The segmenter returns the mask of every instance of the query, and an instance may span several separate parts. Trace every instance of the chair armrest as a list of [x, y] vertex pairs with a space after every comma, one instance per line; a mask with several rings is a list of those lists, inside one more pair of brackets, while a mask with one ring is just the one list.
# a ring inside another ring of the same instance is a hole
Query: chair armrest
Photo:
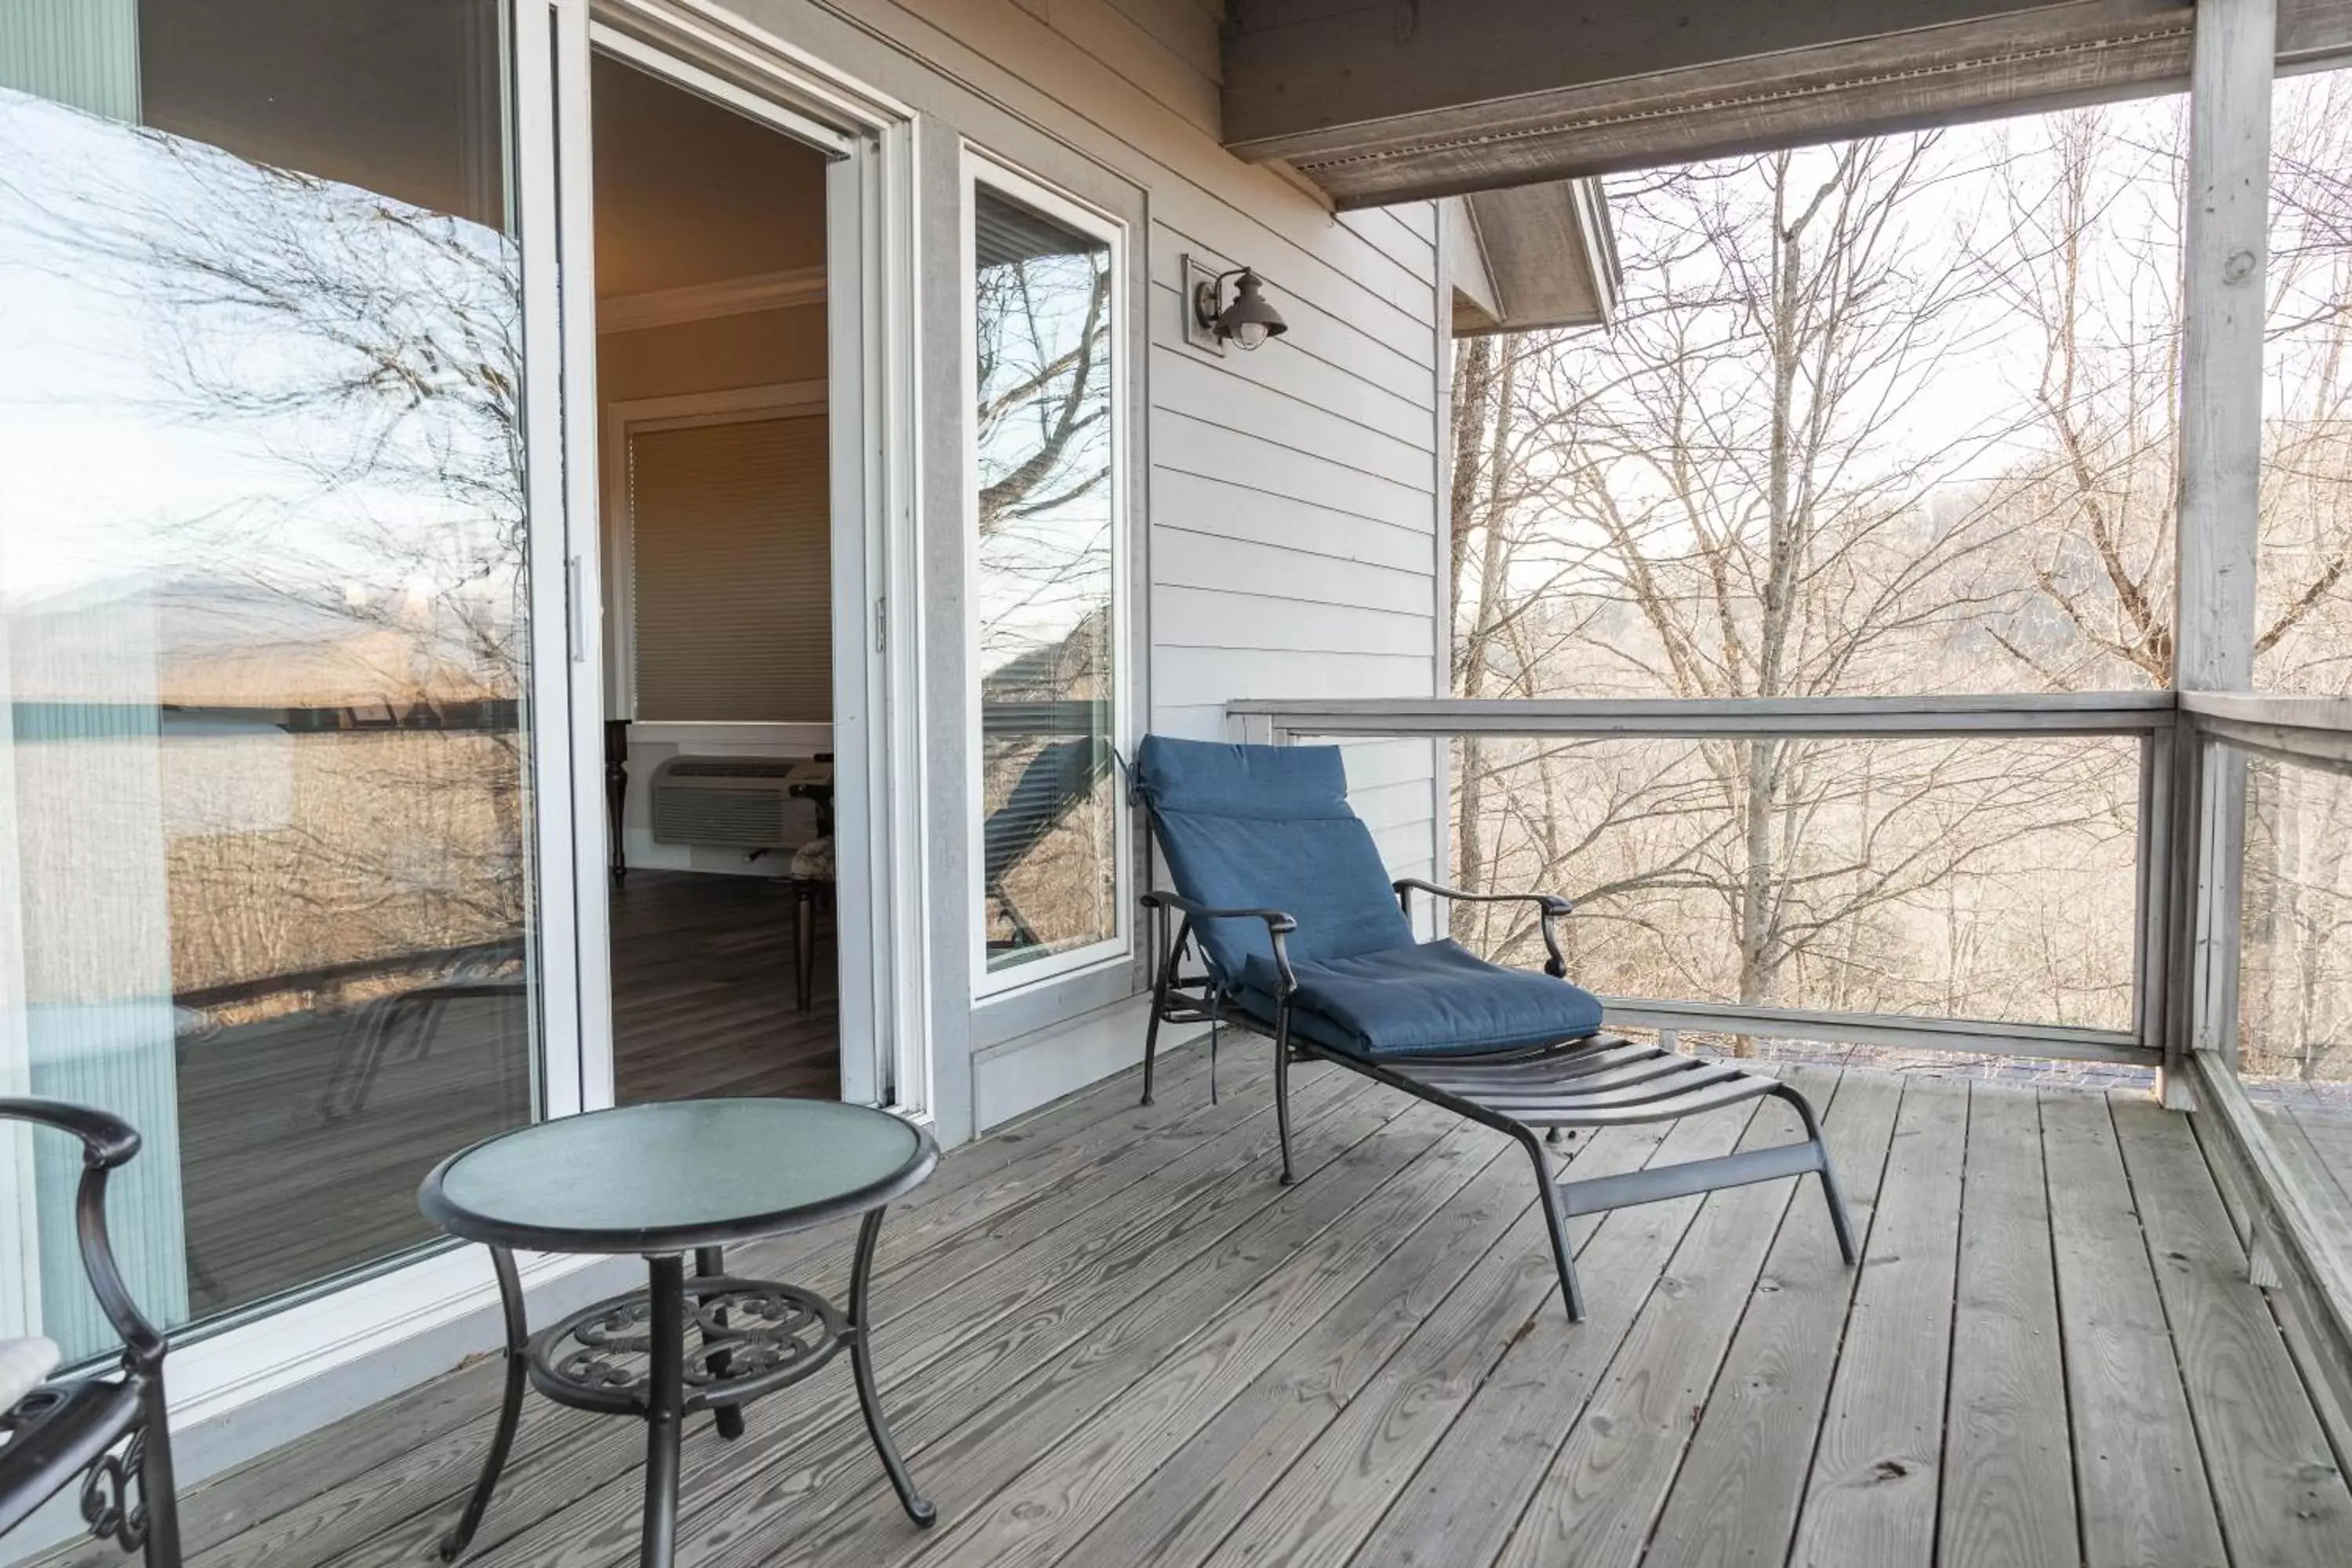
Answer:
[[1140, 902], [1146, 909], [1171, 908], [1192, 919], [1257, 919], [1265, 922], [1271, 931], [1286, 934], [1297, 929], [1297, 921], [1286, 912], [1266, 908], [1228, 908], [1209, 906], [1171, 892], [1154, 889], [1141, 895]]
[[101, 1110], [46, 1099], [0, 1097], [0, 1121], [21, 1121], [45, 1126], [76, 1136], [83, 1144], [89, 1163], [110, 1169], [127, 1163], [142, 1146], [139, 1133], [125, 1121]]
[[1408, 878], [1396, 880], [1391, 887], [1401, 897], [1410, 891], [1418, 890], [1451, 900], [1484, 903], [1530, 902], [1538, 904], [1548, 915], [1562, 916], [1573, 913], [1575, 906], [1571, 900], [1557, 895], [1533, 891], [1513, 891], [1481, 894], [1435, 884], [1420, 879]]
[[75, 1210], [77, 1238], [88, 1280], [100, 1309], [124, 1343], [127, 1366], [146, 1373], [160, 1364], [165, 1351], [165, 1340], [142, 1314], [123, 1281], [110, 1246], [106, 1215], [106, 1189], [109, 1173], [128, 1162], [141, 1148], [140, 1135], [130, 1124], [104, 1110], [46, 1099], [0, 1097], [0, 1121], [26, 1121], [68, 1133], [81, 1140], [85, 1152], [83, 1172], [77, 1192]]
[[1548, 952], [1546, 973], [1554, 978], [1566, 979], [1567, 967], [1554, 924], [1556, 919], [1574, 913], [1574, 903], [1562, 896], [1531, 891], [1516, 891], [1481, 894], [1438, 885], [1420, 879], [1407, 878], [1395, 880], [1391, 885], [1399, 899], [1401, 908], [1410, 914], [1409, 894], [1416, 890], [1450, 900], [1477, 903], [1533, 903], [1538, 907], [1540, 933]]
[[1149, 910], [1174, 910], [1185, 917], [1174, 942], [1168, 950], [1165, 973], [1172, 971], [1175, 957], [1195, 921], [1226, 919], [1263, 921], [1267, 927], [1279, 983], [1278, 994], [1286, 997], [1297, 990], [1297, 983], [1286, 952], [1286, 936], [1297, 930], [1297, 919], [1284, 911], [1265, 908], [1224, 908], [1209, 906], [1170, 891], [1156, 889], [1142, 893], [1139, 902]]

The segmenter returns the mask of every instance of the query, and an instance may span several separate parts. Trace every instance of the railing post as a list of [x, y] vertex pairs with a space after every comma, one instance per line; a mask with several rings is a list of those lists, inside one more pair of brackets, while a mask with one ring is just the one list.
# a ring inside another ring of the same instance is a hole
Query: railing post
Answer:
[[[2275, 0], [2200, 0], [2195, 14], [2184, 240], [2183, 324], [2176, 517], [2177, 562], [2174, 685], [2179, 689], [2238, 690], [2251, 686], [2254, 637], [2272, 81], [2275, 68]], [[2238, 898], [2242, 878], [2244, 771], [2242, 756], [2222, 750], [2207, 770], [2193, 731], [2176, 743], [2173, 843], [2194, 851], [2176, 860], [2174, 921], [2194, 931], [2192, 943], [2175, 942], [2168, 1007], [2166, 1102], [2181, 1102], [2188, 1052], [2201, 1044], [2225, 1047], [2233, 1020], [2216, 1018], [2214, 1005], [2232, 992], [2238, 956]]]

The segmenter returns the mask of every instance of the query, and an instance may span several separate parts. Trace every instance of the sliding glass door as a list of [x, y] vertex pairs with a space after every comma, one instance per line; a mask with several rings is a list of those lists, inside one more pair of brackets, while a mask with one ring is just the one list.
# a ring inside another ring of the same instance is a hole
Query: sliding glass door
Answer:
[[[0, 14], [0, 672], [12, 721], [0, 742], [0, 1089], [99, 1104], [128, 1117], [146, 1143], [116, 1191], [117, 1248], [149, 1313], [173, 1326], [219, 1316], [393, 1258], [429, 1238], [413, 1202], [417, 1180], [444, 1153], [539, 1113], [538, 973], [522, 262], [512, 147], [513, 29], [505, 0], [21, 0]], [[106, 1342], [76, 1263], [68, 1210], [77, 1152], [24, 1136], [0, 1149], [0, 1332], [45, 1331], [79, 1357]]]

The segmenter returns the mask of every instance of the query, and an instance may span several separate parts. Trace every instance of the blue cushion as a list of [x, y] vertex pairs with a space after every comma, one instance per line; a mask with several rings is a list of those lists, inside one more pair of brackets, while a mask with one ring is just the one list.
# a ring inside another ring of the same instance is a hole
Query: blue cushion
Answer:
[[[1299, 923], [1286, 948], [1295, 962], [1313, 962], [1410, 947], [1414, 940], [1369, 830], [1348, 805], [1343, 762], [1337, 747], [1244, 746], [1176, 740], [1154, 735], [1143, 739], [1137, 758], [1137, 786], [1151, 808], [1154, 828], [1179, 892], [1214, 906], [1269, 908], [1290, 913]], [[1251, 958], [1271, 961], [1271, 943], [1263, 921], [1206, 921], [1196, 929], [1212, 972], [1222, 984], [1234, 983]]]
[[[1293, 1000], [1293, 1028], [1317, 1043], [1365, 1057], [1458, 1054], [1507, 1050], [1591, 1037], [1601, 1026], [1601, 1005], [1593, 994], [1562, 979], [1489, 963], [1450, 939], [1422, 944], [1311, 963], [1293, 963], [1299, 988]], [[1238, 998], [1244, 1008], [1269, 1025], [1274, 1021], [1276, 973], [1269, 957], [1252, 956], [1245, 962]]]

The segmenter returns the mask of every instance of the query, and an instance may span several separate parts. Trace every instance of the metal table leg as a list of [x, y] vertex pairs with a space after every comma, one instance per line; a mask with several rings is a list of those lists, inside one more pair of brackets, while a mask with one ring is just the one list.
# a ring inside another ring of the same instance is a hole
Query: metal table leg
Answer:
[[883, 1209], [868, 1210], [862, 1221], [856, 1249], [849, 1311], [852, 1357], [856, 1385], [869, 1434], [904, 1510], [919, 1526], [929, 1528], [937, 1519], [936, 1507], [919, 1496], [898, 1452], [882, 1411], [872, 1367], [868, 1290]]
[[511, 1251], [493, 1247], [489, 1252], [499, 1289], [506, 1331], [506, 1376], [503, 1401], [493, 1440], [473, 1492], [457, 1525], [445, 1535], [438, 1548], [442, 1561], [453, 1561], [465, 1551], [479, 1526], [512, 1446], [520, 1416], [528, 1367], [528, 1331], [523, 1295]]
[[[745, 1429], [743, 1411], [740, 1405], [722, 1405], [714, 1410], [716, 1427], [722, 1439], [732, 1440], [740, 1437]], [[696, 1274], [699, 1278], [715, 1279], [725, 1274], [723, 1247], [711, 1247], [698, 1249], [696, 1255]], [[709, 1360], [714, 1378], [724, 1379], [731, 1365], [731, 1356], [724, 1351], [713, 1353]], [[723, 1308], [717, 1313], [716, 1320], [722, 1327], [728, 1321]]]
[[684, 1395], [684, 1259], [680, 1255], [649, 1256], [649, 1378], [646, 1395], [647, 1453], [641, 1556], [642, 1568], [673, 1568], [678, 1506], [679, 1452]]

